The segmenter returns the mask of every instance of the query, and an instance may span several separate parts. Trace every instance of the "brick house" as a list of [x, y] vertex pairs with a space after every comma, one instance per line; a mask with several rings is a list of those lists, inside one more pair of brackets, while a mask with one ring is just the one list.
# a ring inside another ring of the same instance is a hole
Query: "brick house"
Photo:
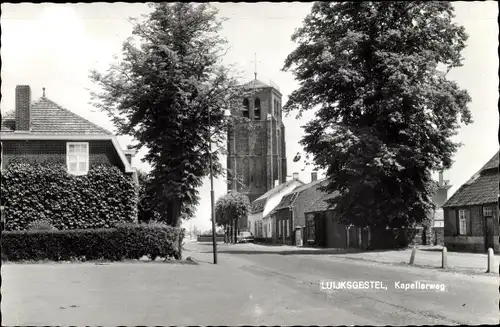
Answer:
[[451, 186], [448, 181], [443, 179], [442, 171], [439, 175], [439, 179], [436, 192], [433, 197], [433, 201], [437, 207], [432, 218], [431, 228], [426, 228], [422, 226], [418, 226], [414, 228], [403, 229], [404, 233], [400, 231], [396, 233], [397, 237], [394, 243], [384, 241], [385, 238], [392, 239], [394, 235], [392, 230], [381, 231], [373, 235], [371, 230], [367, 227], [346, 226], [335, 221], [333, 213], [329, 208], [328, 200], [336, 196], [336, 193], [330, 194], [317, 190], [321, 195], [316, 201], [305, 210], [306, 223], [304, 233], [304, 244], [332, 248], [361, 248], [365, 249], [369, 247], [373, 237], [375, 242], [386, 247], [391, 247], [407, 243], [415, 245], [443, 244], [443, 235], [442, 206], [447, 198], [447, 192]]
[[115, 136], [110, 132], [71, 112], [45, 97], [45, 89], [42, 97], [36, 101], [32, 102], [30, 85], [18, 85], [15, 90], [15, 111], [6, 113], [2, 118], [0, 133], [2, 158], [1, 163], [1, 169], [7, 166], [12, 159], [19, 158], [29, 161], [43, 161], [48, 160], [62, 163], [66, 166], [69, 173], [77, 175], [83, 175], [87, 173], [91, 165], [98, 163], [117, 166], [125, 174], [137, 181], [136, 171], [130, 164], [135, 151], [121, 149]]
[[318, 187], [326, 185], [326, 179], [317, 180], [317, 174], [313, 171], [311, 178], [311, 183], [299, 187], [292, 192], [284, 196], [280, 202], [276, 207], [271, 214], [274, 221], [273, 227], [274, 229], [272, 233], [274, 242], [278, 244], [286, 244], [299, 245], [303, 244], [304, 238], [304, 228], [306, 227], [305, 210], [321, 197], [323, 193], [319, 191]]
[[362, 228], [354, 226], [349, 226], [336, 222], [334, 218], [333, 213], [329, 208], [328, 200], [335, 197], [337, 193], [330, 194], [319, 191], [321, 195], [316, 201], [305, 210], [306, 226], [304, 233], [304, 240], [306, 245], [310, 245], [331, 248], [367, 248], [370, 243], [370, 230], [367, 228]]
[[444, 212], [444, 242], [446, 247], [451, 250], [478, 252], [484, 252], [489, 248], [493, 248], [495, 252], [499, 252], [499, 210], [498, 206], [499, 188], [499, 153], [497, 152], [474, 176], [457, 190], [443, 206]]
[[304, 185], [303, 181], [298, 180], [298, 174], [294, 174], [294, 178], [273, 188], [251, 203], [251, 213], [248, 218], [250, 231], [252, 232], [255, 238], [266, 239], [272, 239], [272, 221], [270, 215], [269, 215], [280, 202], [283, 197], [299, 187]]

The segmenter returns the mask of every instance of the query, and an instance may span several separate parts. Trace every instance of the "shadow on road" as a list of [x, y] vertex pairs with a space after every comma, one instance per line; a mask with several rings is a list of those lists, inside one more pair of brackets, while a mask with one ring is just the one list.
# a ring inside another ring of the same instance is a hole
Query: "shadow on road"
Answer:
[[[255, 254], [264, 254], [287, 255], [323, 255], [327, 254], [334, 255], [350, 254], [368, 252], [372, 253], [379, 252], [385, 252], [390, 250], [376, 250], [378, 251], [370, 250], [346, 249], [330, 249], [308, 250], [288, 250], [280, 251], [258, 250], [243, 249], [225, 250], [220, 249], [216, 252], [220, 253], [235, 254], [246, 254], [250, 255]], [[200, 253], [212, 253], [212, 251], [204, 251]]]
[[[434, 252], [442, 252], [442, 248], [420, 248], [422, 249], [417, 249], [421, 251]], [[447, 252], [451, 252], [453, 251], [449, 251]]]

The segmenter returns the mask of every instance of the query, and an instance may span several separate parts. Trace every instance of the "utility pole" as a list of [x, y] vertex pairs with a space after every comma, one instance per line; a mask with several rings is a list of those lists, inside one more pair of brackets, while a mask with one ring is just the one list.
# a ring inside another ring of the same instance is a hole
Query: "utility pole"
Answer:
[[210, 176], [211, 192], [210, 190], [211, 198], [211, 207], [212, 227], [212, 231], [213, 251], [213, 263], [217, 265], [217, 250], [216, 235], [215, 212], [214, 186], [213, 179], [212, 155], [211, 129], [211, 113], [209, 109], [208, 118], [209, 140], [208, 138], [209, 146], [209, 160]]

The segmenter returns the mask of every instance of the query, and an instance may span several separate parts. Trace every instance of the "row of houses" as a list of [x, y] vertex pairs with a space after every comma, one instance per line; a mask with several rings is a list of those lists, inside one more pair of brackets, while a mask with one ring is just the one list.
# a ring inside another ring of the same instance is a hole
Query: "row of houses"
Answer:
[[433, 198], [436, 208], [430, 226], [417, 226], [401, 231], [388, 231], [374, 235], [370, 229], [344, 225], [337, 223], [327, 201], [337, 195], [323, 192], [319, 189], [328, 182], [324, 179], [317, 179], [317, 172], [312, 173], [310, 182], [306, 184], [298, 178], [298, 174], [294, 174], [292, 179], [268, 191], [252, 203], [251, 212], [248, 218], [248, 228], [254, 235], [257, 241], [275, 244], [319, 246], [333, 248], [368, 248], [376, 240], [394, 239], [393, 245], [400, 244], [445, 245], [451, 250], [482, 252], [490, 247], [499, 252], [499, 209], [498, 205], [499, 189], [499, 152], [467, 182], [448, 200], [448, 192], [451, 187], [440, 172], [437, 190]]

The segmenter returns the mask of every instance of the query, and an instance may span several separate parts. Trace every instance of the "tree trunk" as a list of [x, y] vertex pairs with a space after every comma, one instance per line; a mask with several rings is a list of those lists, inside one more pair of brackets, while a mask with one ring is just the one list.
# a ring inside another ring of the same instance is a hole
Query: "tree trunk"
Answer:
[[169, 201], [167, 208], [167, 221], [168, 225], [175, 227], [180, 227], [181, 223], [181, 205], [180, 200], [176, 199]]
[[[175, 227], [180, 228], [181, 222], [181, 204], [179, 200], [175, 199], [169, 202], [167, 208], [167, 221], [168, 225]], [[181, 252], [181, 244], [180, 235], [178, 232], [175, 241], [176, 246], [177, 244], [178, 253], [180, 254]], [[177, 260], [182, 259], [180, 255], [174, 255], [175, 259]]]
[[234, 221], [234, 243], [237, 243], [237, 238], [238, 222], [238, 217], [236, 217], [236, 219]]

